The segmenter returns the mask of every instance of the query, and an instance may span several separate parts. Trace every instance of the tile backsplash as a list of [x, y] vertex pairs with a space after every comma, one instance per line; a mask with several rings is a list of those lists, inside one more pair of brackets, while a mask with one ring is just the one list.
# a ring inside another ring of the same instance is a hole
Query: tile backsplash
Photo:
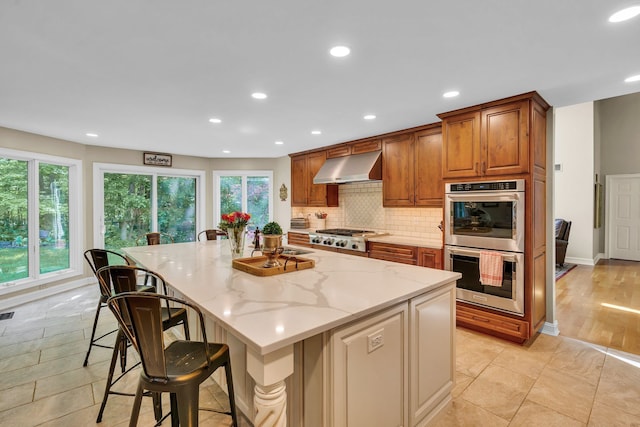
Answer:
[[[292, 207], [292, 217], [308, 216], [311, 229], [328, 228], [354, 228], [387, 232], [394, 235], [427, 239], [432, 240], [439, 240], [443, 237], [438, 227], [442, 218], [442, 208], [383, 208], [382, 203], [382, 182], [346, 184], [339, 186], [339, 207], [330, 208]], [[316, 217], [315, 212], [326, 212], [327, 216], [325, 223]]]

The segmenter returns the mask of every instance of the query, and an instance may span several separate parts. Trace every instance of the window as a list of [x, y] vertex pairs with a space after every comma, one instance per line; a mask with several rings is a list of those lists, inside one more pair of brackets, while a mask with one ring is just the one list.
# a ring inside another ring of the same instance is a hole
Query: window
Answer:
[[81, 272], [82, 219], [79, 213], [79, 196], [81, 192], [81, 183], [79, 178], [82, 161], [0, 148], [0, 242], [0, 292], [18, 285], [27, 287], [65, 278]]
[[96, 164], [94, 168], [94, 196], [95, 223], [98, 228], [94, 240], [94, 246], [115, 250], [125, 247], [135, 246], [138, 240], [148, 232], [155, 231], [170, 235], [174, 242], [194, 241], [202, 218], [204, 217], [203, 206], [199, 198], [203, 193], [200, 187], [204, 185], [203, 171], [169, 170], [165, 168], [139, 167], [119, 165]]
[[[247, 212], [251, 215], [250, 226], [262, 228], [273, 217], [273, 202], [272, 191], [273, 171], [220, 171], [214, 173], [214, 180], [216, 188], [215, 221], [219, 221], [221, 214], [237, 211]], [[217, 226], [217, 222], [213, 225]]]

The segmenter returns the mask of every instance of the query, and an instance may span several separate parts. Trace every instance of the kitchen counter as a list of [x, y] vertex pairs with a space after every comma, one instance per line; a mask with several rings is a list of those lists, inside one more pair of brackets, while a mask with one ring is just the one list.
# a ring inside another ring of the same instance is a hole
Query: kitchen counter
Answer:
[[[246, 354], [244, 361], [234, 362], [234, 366], [244, 366], [256, 383], [256, 393], [269, 392], [275, 384], [281, 386], [284, 394], [284, 379], [293, 373], [293, 350], [295, 344], [352, 323], [443, 287], [452, 288], [460, 275], [452, 272], [417, 267], [318, 250], [303, 256], [315, 260], [315, 268], [268, 277], [258, 277], [232, 268], [228, 241], [211, 241], [125, 248], [125, 252], [138, 263], [162, 275], [176, 294], [197, 304], [214, 327], [223, 330], [218, 336], [243, 346]], [[256, 411], [255, 424], [270, 410], [254, 399], [253, 403], [240, 399], [246, 415]]]
[[386, 236], [374, 237], [368, 238], [369, 241], [393, 244], [406, 245], [410, 246], [430, 248], [435, 249], [443, 249], [442, 241], [438, 240], [430, 240], [420, 239], [412, 237], [401, 236], [395, 235], [388, 235]]

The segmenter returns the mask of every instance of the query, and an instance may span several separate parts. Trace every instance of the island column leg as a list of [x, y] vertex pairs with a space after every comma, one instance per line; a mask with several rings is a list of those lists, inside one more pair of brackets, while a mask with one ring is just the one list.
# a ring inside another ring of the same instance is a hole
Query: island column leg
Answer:
[[247, 346], [247, 370], [256, 383], [254, 391], [254, 425], [264, 427], [272, 426], [283, 427], [287, 426], [286, 388], [284, 380], [293, 373], [294, 360], [293, 355], [293, 344], [262, 356]]

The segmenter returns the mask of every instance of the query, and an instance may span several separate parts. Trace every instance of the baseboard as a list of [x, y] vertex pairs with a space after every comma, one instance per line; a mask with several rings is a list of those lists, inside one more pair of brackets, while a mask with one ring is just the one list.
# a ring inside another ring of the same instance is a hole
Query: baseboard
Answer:
[[559, 330], [557, 321], [552, 322], [554, 323], [546, 322], [545, 322], [540, 332], [546, 334], [546, 335], [557, 336], [559, 335]]
[[9, 308], [24, 304], [74, 289], [87, 285], [95, 281], [95, 278], [87, 277], [66, 283], [28, 292], [23, 293], [16, 296], [0, 299], [0, 311], [3, 311]]
[[593, 266], [596, 263], [594, 259], [585, 258], [571, 257], [566, 257], [565, 259], [565, 263]]

